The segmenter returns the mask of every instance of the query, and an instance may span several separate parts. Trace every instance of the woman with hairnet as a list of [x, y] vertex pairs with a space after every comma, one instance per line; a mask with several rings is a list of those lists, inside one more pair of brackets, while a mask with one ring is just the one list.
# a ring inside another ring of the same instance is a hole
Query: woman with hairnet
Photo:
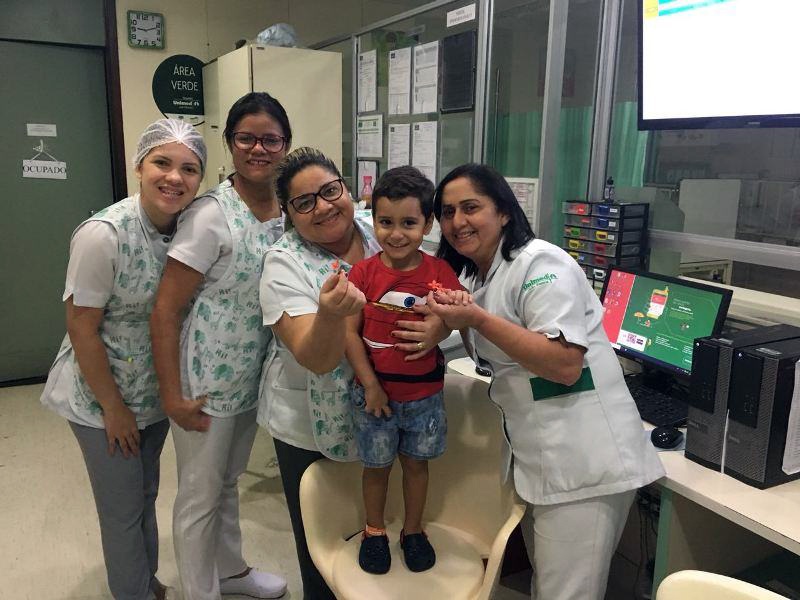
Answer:
[[72, 235], [64, 296], [67, 332], [50, 372], [41, 400], [44, 405], [67, 419], [83, 453], [98, 513], [107, 577], [112, 596], [117, 600], [149, 600], [165, 598], [166, 588], [155, 578], [158, 567], [158, 534], [155, 506], [159, 483], [159, 460], [169, 424], [161, 407], [152, 357], [148, 322], [178, 214], [192, 201], [200, 185], [206, 161], [206, 147], [200, 134], [185, 122], [163, 118], [147, 127], [139, 139], [134, 164], [141, 191], [102, 210], [80, 225]]

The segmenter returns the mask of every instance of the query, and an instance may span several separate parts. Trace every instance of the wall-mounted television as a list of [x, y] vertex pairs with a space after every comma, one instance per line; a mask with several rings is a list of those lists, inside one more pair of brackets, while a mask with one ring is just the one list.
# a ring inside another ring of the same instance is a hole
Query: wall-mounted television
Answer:
[[647, 130], [671, 129], [750, 127], [800, 127], [800, 77], [797, 73], [797, 40], [800, 33], [800, 0], [636, 0], [639, 6], [639, 128]]

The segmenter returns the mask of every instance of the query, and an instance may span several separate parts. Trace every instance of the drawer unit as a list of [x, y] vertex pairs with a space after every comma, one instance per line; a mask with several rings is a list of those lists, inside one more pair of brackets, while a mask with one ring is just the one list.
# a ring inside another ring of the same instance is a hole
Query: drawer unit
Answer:
[[641, 267], [644, 256], [632, 256], [617, 258], [609, 257], [582, 252], [568, 251], [569, 255], [573, 257], [578, 263], [584, 266], [599, 267], [597, 268], [606, 269], [612, 266], [635, 267]]
[[582, 215], [577, 215], [565, 213], [564, 218], [565, 225], [572, 226], [577, 226], [581, 227], [586, 228], [592, 227], [592, 219], [590, 216]]
[[647, 253], [647, 230], [649, 218], [649, 205], [645, 203], [589, 203], [575, 202], [563, 202], [564, 224], [562, 246], [582, 267], [587, 277], [597, 290], [601, 287], [606, 277], [607, 269], [613, 266], [641, 268], [646, 267]]
[[584, 265], [583, 269], [589, 279], [602, 282], [606, 280], [607, 270], [602, 268], [590, 266], [591, 265]]
[[566, 249], [601, 255], [610, 257], [635, 256], [641, 254], [641, 248], [639, 244], [622, 244], [598, 242], [571, 238], [565, 238], [564, 243], [562, 247]]
[[575, 201], [562, 202], [562, 212], [566, 214], [581, 215], [590, 215], [592, 210], [592, 206], [588, 203]]
[[645, 219], [640, 217], [620, 219], [571, 214], [565, 214], [565, 224], [569, 225], [614, 231], [642, 230], [645, 226]]
[[588, 252], [592, 243], [591, 241], [569, 238], [565, 238], [562, 248], [577, 251]]
[[587, 227], [571, 226], [564, 226], [564, 237], [578, 239], [612, 243], [638, 243], [642, 240], [643, 234], [643, 230], [639, 230], [615, 232], [593, 229]]
[[591, 216], [591, 226], [594, 228], [611, 230], [612, 231], [619, 231], [640, 230], [645, 227], [645, 219], [640, 217], [617, 219], [619, 218]]
[[591, 215], [595, 216], [606, 217], [617, 219], [636, 217], [643, 217], [647, 211], [647, 204], [593, 204], [591, 207]]

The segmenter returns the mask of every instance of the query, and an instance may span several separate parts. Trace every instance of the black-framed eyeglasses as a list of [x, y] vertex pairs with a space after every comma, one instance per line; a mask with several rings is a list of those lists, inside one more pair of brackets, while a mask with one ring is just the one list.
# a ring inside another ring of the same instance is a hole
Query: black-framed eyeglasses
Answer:
[[338, 178], [325, 184], [315, 193], [309, 193], [300, 195], [293, 198], [288, 201], [295, 211], [301, 214], [305, 214], [311, 212], [316, 206], [318, 197], [323, 199], [328, 202], [333, 202], [341, 198], [344, 192], [344, 186], [342, 178]]
[[280, 152], [286, 145], [287, 140], [285, 137], [276, 135], [268, 135], [260, 137], [247, 132], [234, 132], [232, 137], [234, 146], [242, 150], [250, 150], [254, 148], [257, 143], [260, 143], [264, 150], [270, 152]]

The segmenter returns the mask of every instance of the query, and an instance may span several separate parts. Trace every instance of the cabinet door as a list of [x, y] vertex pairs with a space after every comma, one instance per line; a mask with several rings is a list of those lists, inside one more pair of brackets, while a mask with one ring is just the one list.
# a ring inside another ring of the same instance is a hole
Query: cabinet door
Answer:
[[342, 91], [341, 58], [340, 53], [291, 48], [252, 46], [252, 59], [253, 90], [267, 92], [279, 100], [287, 112], [293, 132], [292, 148], [311, 146], [320, 150], [342, 168], [342, 137], [341, 122]]
[[251, 80], [249, 47], [245, 46], [220, 57], [203, 67], [204, 87], [204, 102], [206, 113], [205, 132], [204, 136], [208, 151], [206, 174], [203, 190], [213, 188], [233, 172], [231, 157], [223, 138], [228, 112], [235, 101], [251, 91]]
[[[0, 293], [0, 381], [39, 377], [47, 373], [65, 330], [62, 298], [71, 231], [93, 212], [111, 203], [113, 198], [103, 50], [2, 41], [0, 45], [0, 121], [3, 125], [3, 150], [0, 160], [0, 178], [4, 190], [0, 196], [3, 217], [0, 221], [0, 260], [3, 282]], [[66, 179], [23, 178], [23, 161], [38, 156], [37, 160], [66, 162]], [[27, 124], [55, 125], [57, 136], [29, 136]]]

